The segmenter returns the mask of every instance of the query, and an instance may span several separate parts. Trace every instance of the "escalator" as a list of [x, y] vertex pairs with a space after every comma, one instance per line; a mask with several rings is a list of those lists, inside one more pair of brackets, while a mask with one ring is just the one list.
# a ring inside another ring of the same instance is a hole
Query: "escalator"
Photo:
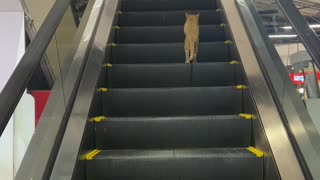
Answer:
[[[202, 179], [287, 180], [319, 179], [318, 162], [318, 141], [320, 137], [305, 108], [295, 91], [280, 58], [266, 32], [252, 0], [97, 0], [89, 2], [74, 38], [74, 42], [61, 71], [61, 76], [55, 83], [46, 106], [15, 177], [18, 180], [64, 179], [85, 180], [189, 180]], [[71, 0], [55, 1], [44, 23], [0, 95], [0, 136], [6, 126], [31, 77], [40, 62]], [[199, 14], [200, 40], [197, 63], [185, 64], [184, 39], [184, 24], [186, 20], [186, 14]], [[286, 5], [294, 3], [286, 1]], [[295, 9], [291, 7], [287, 12]]]
[[[247, 106], [251, 100], [245, 76], [238, 56], [227, 27], [222, 21], [223, 15], [214, 0], [175, 0], [123, 0], [120, 5], [117, 22], [114, 27], [114, 42], [110, 44], [111, 48], [111, 54], [107, 59], [100, 77], [98, 91], [98, 99], [92, 107], [99, 108], [94, 110], [97, 117], [90, 118], [90, 123], [94, 123], [95, 131], [93, 137], [96, 150], [86, 153], [86, 179], [98, 180], [109, 179], [115, 180], [136, 179], [154, 180], [159, 179], [185, 179], [255, 179], [264, 179], [264, 165], [263, 153], [252, 147], [256, 144], [253, 136], [251, 111]], [[183, 25], [185, 21], [185, 12], [192, 13], [200, 13], [200, 41], [198, 59], [198, 63], [190, 64], [185, 64], [184, 41]]]

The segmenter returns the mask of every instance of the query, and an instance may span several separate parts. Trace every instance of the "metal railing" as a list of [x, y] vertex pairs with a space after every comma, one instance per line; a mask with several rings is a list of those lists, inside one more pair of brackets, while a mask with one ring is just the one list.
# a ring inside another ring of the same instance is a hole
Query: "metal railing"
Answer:
[[[320, 134], [310, 116], [304, 103], [298, 95], [294, 86], [289, 78], [287, 70], [284, 65], [265, 28], [252, 0], [237, 0], [238, 4], [238, 8], [242, 15], [242, 20], [245, 25], [253, 47], [261, 68], [267, 81], [276, 103], [279, 111], [282, 117], [283, 123], [286, 127], [288, 135], [295, 150], [295, 154], [299, 160], [300, 166], [304, 173], [305, 179], [320, 179], [320, 172], [318, 169], [320, 162]], [[283, 13], [291, 23], [316, 65], [318, 65], [320, 61], [320, 51], [318, 50], [320, 47], [320, 41], [316, 35], [309, 26], [305, 19], [299, 12], [291, 0], [276, 0], [279, 7]]]
[[[81, 21], [75, 33], [67, 35], [73, 39], [70, 49], [63, 46], [63, 50], [68, 52], [64, 58], [64, 63], [59, 65], [60, 77], [56, 79], [38, 125], [31, 139], [15, 178], [23, 180], [28, 179], [48, 179], [51, 173], [56, 155], [60, 145], [71, 109], [79, 86], [92, 44], [103, 7], [105, 0], [90, 0], [87, 6]], [[36, 35], [23, 56], [0, 95], [0, 136], [2, 135], [11, 117], [22, 97], [31, 78], [40, 64], [43, 57], [57, 37], [57, 33], [61, 32], [63, 24], [64, 18], [70, 6], [71, 0], [56, 0]]]
[[51, 40], [55, 33], [57, 28], [65, 13], [70, 3], [70, 0], [57, 0], [48, 14], [32, 42], [30, 44], [22, 58], [12, 74], [10, 78], [3, 89], [0, 95], [0, 136], [1, 136], [9, 121], [16, 107], [30, 80], [36, 69], [40, 64], [42, 58]]

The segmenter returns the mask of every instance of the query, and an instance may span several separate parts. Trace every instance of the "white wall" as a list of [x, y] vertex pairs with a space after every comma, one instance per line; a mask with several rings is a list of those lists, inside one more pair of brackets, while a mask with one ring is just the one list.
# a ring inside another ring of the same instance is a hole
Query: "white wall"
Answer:
[[275, 46], [278, 52], [278, 53], [282, 60], [285, 65], [291, 65], [289, 56], [300, 51], [305, 50], [305, 48], [303, 44], [299, 43], [293, 43], [291, 44], [285, 44], [277, 45]]
[[[16, 171], [34, 130], [34, 100], [30, 95], [24, 94], [15, 112], [3, 134], [0, 138], [0, 180], [13, 180]], [[25, 49], [24, 20], [24, 14], [18, 0], [0, 0], [0, 22], [1, 26], [0, 31], [0, 92], [1, 92], [17, 63], [23, 55]]]

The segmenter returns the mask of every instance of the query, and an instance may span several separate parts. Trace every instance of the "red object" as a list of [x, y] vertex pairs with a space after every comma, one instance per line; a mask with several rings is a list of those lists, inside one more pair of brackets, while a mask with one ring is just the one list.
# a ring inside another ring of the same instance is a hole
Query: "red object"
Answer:
[[47, 102], [48, 98], [50, 94], [50, 91], [33, 91], [29, 93], [34, 97], [35, 101], [35, 126], [36, 128], [39, 121], [45, 106]]
[[[289, 74], [289, 76], [291, 80], [294, 85], [304, 85], [304, 81], [305, 81], [304, 77], [302, 73], [298, 73], [294, 74]], [[320, 80], [320, 72], [315, 73], [317, 74], [317, 78], [319, 82]], [[311, 73], [305, 73], [305, 76], [307, 76]]]

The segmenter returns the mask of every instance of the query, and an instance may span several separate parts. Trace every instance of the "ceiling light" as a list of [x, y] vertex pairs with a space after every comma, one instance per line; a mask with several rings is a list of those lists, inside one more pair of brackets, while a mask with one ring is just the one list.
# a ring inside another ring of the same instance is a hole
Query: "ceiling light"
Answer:
[[287, 35], [285, 34], [281, 35], [282, 34], [278, 35], [269, 35], [269, 38], [294, 38], [298, 36], [294, 34], [289, 35], [291, 34]]
[[[308, 26], [310, 26], [310, 28], [320, 28], [320, 24], [313, 24]], [[290, 30], [292, 29], [292, 26], [285, 26], [280, 28]]]

